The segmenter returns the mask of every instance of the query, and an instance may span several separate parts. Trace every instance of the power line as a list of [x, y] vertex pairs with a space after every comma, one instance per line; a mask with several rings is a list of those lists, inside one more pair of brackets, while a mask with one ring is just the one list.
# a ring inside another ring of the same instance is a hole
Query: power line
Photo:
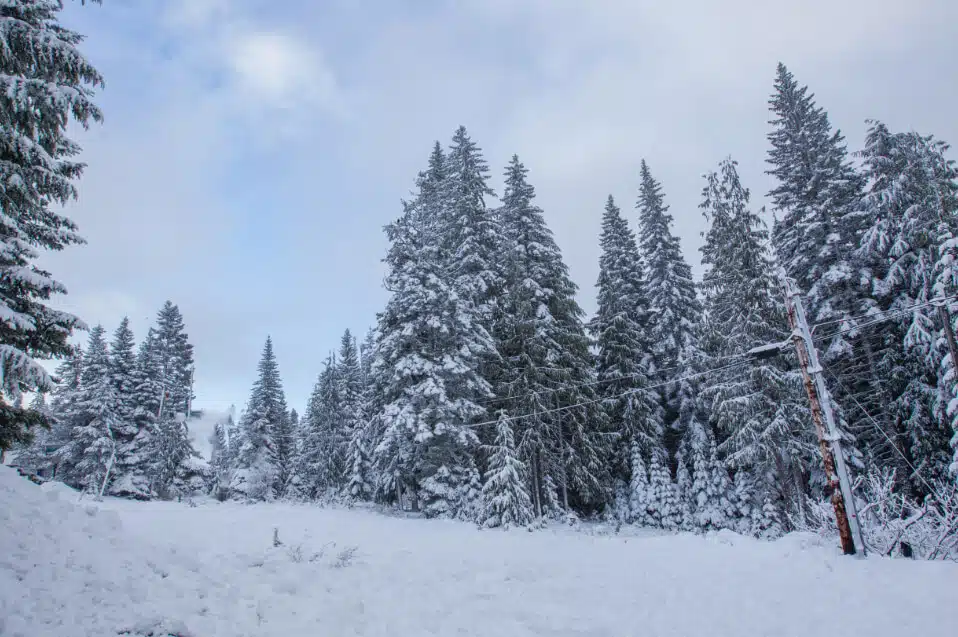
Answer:
[[813, 334], [815, 329], [822, 326], [849, 321], [854, 321], [860, 319], [872, 319], [863, 323], [834, 331], [822, 336], [816, 336], [817, 339], [829, 339], [838, 335], [858, 330], [862, 328], [881, 323], [895, 317], [926, 307], [936, 305], [943, 302], [958, 299], [958, 294], [950, 296], [939, 297], [894, 310], [885, 310], [882, 317], [877, 313], [871, 313], [827, 321], [816, 324], [813, 328]]
[[825, 368], [826, 370], [839, 385], [844, 388], [848, 395], [872, 424], [901, 458], [904, 463], [911, 469], [913, 473], [940, 501], [944, 501], [937, 489], [928, 482], [908, 459], [893, 440], [888, 435], [877, 421], [861, 403], [842, 381], [829, 369]]
[[470, 429], [496, 424], [502, 420], [507, 422], [565, 411], [595, 404], [609, 400], [614, 400], [635, 393], [663, 387], [679, 382], [705, 376], [709, 374], [739, 367], [752, 363], [750, 360], [744, 360], [736, 363], [680, 377], [664, 382], [628, 390], [615, 396], [603, 397], [578, 403], [530, 413], [506, 417], [467, 425]]
[[[528, 397], [549, 395], [557, 392], [617, 382], [623, 380], [628, 380], [649, 375], [643, 372], [625, 375], [594, 381], [564, 385], [557, 387], [533, 391], [524, 396]], [[476, 401], [479, 406], [485, 406], [509, 402], [517, 398], [505, 396]], [[722, 361], [750, 357], [749, 351], [738, 354], [712, 358], [711, 361]], [[654, 371], [652, 375], [672, 371], [686, 367], [688, 365], [676, 365]], [[681, 377], [656, 386], [664, 386], [682, 380]], [[641, 387], [640, 389], [649, 389], [652, 387]]]

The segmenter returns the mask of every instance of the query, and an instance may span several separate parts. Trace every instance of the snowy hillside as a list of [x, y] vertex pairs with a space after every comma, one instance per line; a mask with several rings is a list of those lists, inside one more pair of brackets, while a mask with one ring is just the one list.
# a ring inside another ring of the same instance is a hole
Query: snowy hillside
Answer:
[[[96, 505], [60, 485], [36, 486], [2, 467], [0, 485], [0, 635], [30, 637], [142, 635], [170, 633], [195, 637], [346, 635], [623, 636], [806, 636], [823, 633], [869, 637], [954, 635], [958, 621], [954, 589], [958, 574], [956, 564], [844, 558], [812, 537], [792, 535], [772, 544], [727, 534], [706, 538], [691, 536], [604, 537], [561, 529], [543, 533], [480, 531], [460, 523], [387, 517], [359, 510], [331, 510], [315, 506], [148, 503], [112, 500]], [[272, 547], [273, 527], [278, 527], [281, 547]]]

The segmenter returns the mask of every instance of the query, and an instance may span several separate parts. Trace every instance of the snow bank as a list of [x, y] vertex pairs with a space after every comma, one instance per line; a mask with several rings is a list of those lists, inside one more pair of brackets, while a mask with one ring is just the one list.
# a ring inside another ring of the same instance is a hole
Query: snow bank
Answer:
[[[283, 504], [244, 505], [209, 501], [194, 507], [176, 503], [109, 500], [97, 506], [56, 489], [45, 491], [3, 468], [0, 479], [0, 635], [42, 637], [180, 634], [195, 637], [291, 636], [303, 635], [408, 637], [421, 635], [550, 636], [802, 637], [825, 633], [851, 637], [950, 636], [958, 632], [958, 605], [954, 604], [958, 565], [882, 559], [852, 560], [813, 536], [797, 534], [773, 544], [731, 534], [621, 537], [571, 532], [480, 531], [460, 523], [387, 517], [368, 512]], [[271, 546], [275, 527], [283, 545]]]

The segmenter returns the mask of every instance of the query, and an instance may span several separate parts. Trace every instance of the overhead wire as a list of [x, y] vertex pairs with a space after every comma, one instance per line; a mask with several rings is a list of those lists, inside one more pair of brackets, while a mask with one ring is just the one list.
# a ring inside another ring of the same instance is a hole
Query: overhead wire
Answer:
[[908, 459], [877, 421], [848, 388], [827, 366], [824, 370], [829, 373], [836, 382], [844, 389], [847, 394], [879, 433], [884, 437], [891, 447], [900, 456], [902, 460], [912, 471], [912, 475], [916, 477], [941, 501], [945, 501], [935, 487], [924, 478], [919, 471]]
[[[524, 395], [529, 397], [534, 396], [549, 395], [555, 393], [585, 387], [591, 387], [649, 375], [646, 372], [639, 373], [623, 375], [599, 380], [580, 383], [573, 383], [557, 387], [537, 390]], [[515, 399], [515, 397], [497, 397], [476, 401], [477, 405], [484, 406], [506, 403]], [[748, 352], [743, 353], [712, 358], [711, 361], [722, 361], [749, 358]], [[655, 370], [654, 374], [682, 369], [686, 365], [675, 365], [670, 367]], [[673, 379], [661, 385], [663, 386], [676, 382], [682, 379]], [[649, 389], [648, 386], [639, 389]]]
[[608, 396], [540, 411], [535, 411], [531, 413], [509, 416], [467, 425], [471, 428], [477, 428], [496, 424], [501, 421], [509, 422], [529, 418], [570, 410], [624, 397], [637, 392], [660, 388], [685, 380], [689, 380], [706, 376], [710, 374], [751, 364], [751, 360], [747, 358], [735, 363], [687, 375], [659, 383], [631, 389], [614, 396]]

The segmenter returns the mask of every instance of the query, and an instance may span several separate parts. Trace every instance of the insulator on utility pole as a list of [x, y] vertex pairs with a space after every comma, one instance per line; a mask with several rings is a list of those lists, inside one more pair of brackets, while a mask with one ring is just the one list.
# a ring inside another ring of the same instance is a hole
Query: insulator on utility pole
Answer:
[[824, 377], [800, 296], [783, 269], [779, 274], [783, 285], [789, 322], [792, 332], [792, 338], [800, 366], [823, 461], [826, 479], [834, 509], [843, 552], [849, 555], [864, 555], [865, 549], [848, 473], [841, 445], [841, 436], [836, 423]]

